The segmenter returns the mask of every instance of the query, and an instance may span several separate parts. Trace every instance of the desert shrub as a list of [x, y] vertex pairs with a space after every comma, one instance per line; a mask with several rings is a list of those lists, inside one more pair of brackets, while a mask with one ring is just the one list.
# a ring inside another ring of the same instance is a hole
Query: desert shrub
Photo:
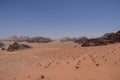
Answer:
[[46, 69], [48, 66], [45, 66]]
[[41, 75], [41, 79], [44, 79], [45, 78], [44, 75]]
[[77, 69], [79, 69], [79, 66], [74, 67]]
[[69, 64], [69, 62], [66, 63]]
[[99, 64], [96, 64], [96, 66], [99, 66]]
[[78, 66], [80, 63], [77, 63]]

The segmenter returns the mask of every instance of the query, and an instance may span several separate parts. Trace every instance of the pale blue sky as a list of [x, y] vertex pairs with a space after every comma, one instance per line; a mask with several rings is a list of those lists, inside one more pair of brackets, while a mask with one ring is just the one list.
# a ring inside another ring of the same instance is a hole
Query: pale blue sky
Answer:
[[107, 32], [113, 32], [119, 30], [120, 30], [120, 0], [0, 0], [0, 38], [3, 38], [14, 35], [23, 36], [45, 36], [53, 38], [59, 38], [67, 36], [74, 37], [86, 36], [89, 37], [97, 37]]

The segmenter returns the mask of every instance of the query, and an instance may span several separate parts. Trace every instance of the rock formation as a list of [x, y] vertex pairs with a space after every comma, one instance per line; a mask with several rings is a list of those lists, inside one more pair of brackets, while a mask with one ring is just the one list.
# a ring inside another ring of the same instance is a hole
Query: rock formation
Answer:
[[29, 46], [24, 44], [20, 44], [16, 42], [14, 43], [11, 45], [10, 44], [7, 50], [8, 51], [13, 51], [25, 49], [32, 48]]
[[[120, 31], [119, 31], [115, 33], [109, 33], [105, 34], [101, 37], [92, 39], [84, 39], [86, 40], [82, 39], [79, 39], [74, 42], [81, 44], [83, 46], [97, 46], [111, 44], [120, 42]], [[84, 43], [81, 42], [84, 41]]]

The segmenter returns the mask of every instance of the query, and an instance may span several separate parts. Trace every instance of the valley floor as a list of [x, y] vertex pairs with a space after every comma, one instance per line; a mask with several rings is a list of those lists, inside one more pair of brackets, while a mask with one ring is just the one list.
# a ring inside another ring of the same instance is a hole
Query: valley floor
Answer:
[[120, 80], [120, 43], [102, 46], [86, 47], [82, 47], [78, 44], [76, 44], [72, 42], [68, 42], [64, 43], [60, 42], [52, 42], [50, 43], [40, 43], [42, 44], [34, 43], [25, 43], [33, 47], [30, 49], [22, 50], [18, 51], [10, 52], [0, 50], [0, 80]]

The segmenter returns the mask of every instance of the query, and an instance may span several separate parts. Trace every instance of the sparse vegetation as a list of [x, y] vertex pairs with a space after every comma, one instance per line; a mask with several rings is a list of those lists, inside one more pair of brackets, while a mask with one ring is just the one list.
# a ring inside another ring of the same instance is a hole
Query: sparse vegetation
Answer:
[[[105, 70], [104, 67], [108, 67], [109, 66], [113, 68], [115, 68], [112, 66], [118, 66], [119, 62], [118, 60], [120, 60], [119, 53], [119, 44], [110, 45], [106, 46], [94, 47], [86, 47], [88, 48], [77, 46], [77, 48], [73, 48], [78, 44], [72, 43], [62, 43], [57, 41], [57, 42], [52, 43], [48, 44], [37, 44], [21, 42], [16, 42], [12, 44], [10, 43], [12, 42], [3, 42], [5, 43], [5, 47], [1, 48], [3, 50], [7, 49], [5, 50], [12, 51], [19, 50], [23, 49], [23, 45], [22, 44], [28, 44], [34, 47], [32, 49], [18, 52], [13, 52], [12, 54], [9, 52], [5, 51], [1, 51], [0, 56], [1, 54], [1, 63], [7, 61], [6, 66], [8, 62], [7, 62], [9, 59], [11, 63], [13, 59], [14, 60], [18, 61], [17, 62], [17, 63], [12, 63], [13, 67], [13, 69], [15, 64], [15, 68], [19, 61], [21, 65], [25, 63], [27, 66], [31, 66], [28, 69], [28, 70], [31, 69], [30, 72], [30, 73], [27, 74], [25, 78], [31, 79], [35, 79], [37, 75], [31, 75], [29, 74], [33, 71], [37, 71], [36, 72], [32, 72], [36, 74], [40, 73], [44, 74], [43, 73], [45, 74], [38, 77], [37, 76], [37, 80], [49, 80], [54, 79], [54, 74], [49, 74], [53, 71], [57, 71], [55, 73], [59, 72], [60, 70], [64, 70], [66, 71], [65, 75], [67, 73], [74, 72], [74, 71], [81, 74], [82, 72], [86, 71], [85, 73], [89, 72], [85, 70], [95, 71], [99, 68]], [[16, 80], [20, 78], [16, 75], [9, 79], [11, 79]], [[116, 51], [114, 53], [113, 51], [115, 47]], [[23, 53], [21, 54], [15, 54], [17, 53]], [[21, 69], [22, 71], [26, 68], [23, 68], [23, 70]], [[46, 71], [51, 71], [49, 72], [44, 72]], [[9, 56], [11, 57], [13, 58], [9, 58]], [[11, 65], [10, 67], [10, 68], [12, 69]], [[69, 75], [73, 75], [75, 74], [71, 74]], [[7, 60], [4, 60], [6, 58]], [[32, 68], [34, 69], [32, 70], [31, 67]], [[111, 72], [113, 70], [112, 68]], [[23, 78], [22, 78], [23, 80], [25, 79]], [[6, 48], [8, 47], [9, 49]], [[50, 77], [49, 79], [47, 78]], [[22, 45], [22, 47], [20, 46]], [[4, 61], [2, 61], [3, 59]], [[108, 63], [107, 61], [108, 59]], [[7, 79], [6, 77], [5, 79]], [[93, 70], [94, 69], [96, 70]], [[60, 73], [61, 75], [61, 72]], [[14, 78], [15, 77], [17, 78]]]
[[82, 60], [77, 61], [80, 63], [81, 61]]
[[105, 58], [105, 56], [102, 57]]
[[69, 62], [66, 63], [69, 64]]
[[79, 69], [79, 66], [74, 67], [77, 69]]
[[36, 79], [39, 80], [44, 80], [45, 78], [45, 76], [43, 75], [41, 75], [40, 78]]
[[107, 59], [105, 59], [105, 62], [107, 62]]
[[44, 75], [41, 75], [41, 79], [44, 79], [45, 78]]
[[116, 60], [114, 63], [115, 64], [117, 64]]
[[54, 60], [51, 62], [54, 63]]
[[52, 65], [51, 64], [51, 63], [52, 62], [48, 63], [48, 66]]
[[96, 66], [99, 66], [99, 64], [96, 64]]
[[48, 66], [45, 66], [45, 68], [48, 68]]
[[77, 63], [78, 66], [80, 63]]
[[30, 76], [29, 74], [28, 78], [32, 77]]
[[41, 67], [42, 65], [39, 63], [36, 65]]

